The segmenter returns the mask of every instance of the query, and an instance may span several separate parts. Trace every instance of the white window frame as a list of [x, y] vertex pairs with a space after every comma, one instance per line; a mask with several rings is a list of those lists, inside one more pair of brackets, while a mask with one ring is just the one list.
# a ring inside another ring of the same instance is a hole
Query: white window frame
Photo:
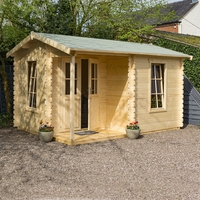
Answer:
[[[151, 112], [164, 111], [166, 110], [166, 64], [164, 63], [151, 63], [150, 68], [150, 110]], [[155, 98], [155, 106], [152, 107], [152, 98], [153, 94]], [[152, 67], [154, 67], [154, 73], [152, 77], [152, 74]], [[159, 74], [156, 74], [156, 67], [158, 70]], [[159, 105], [159, 103], [161, 100], [162, 106]], [[151, 84], [153, 83], [154, 85]], [[155, 91], [152, 91], [153, 90]]]
[[[28, 61], [28, 76], [27, 74], [28, 80], [28, 99], [27, 103], [28, 107], [32, 109], [36, 109], [37, 107], [37, 62], [35, 61]], [[35, 67], [35, 72], [34, 70]]]

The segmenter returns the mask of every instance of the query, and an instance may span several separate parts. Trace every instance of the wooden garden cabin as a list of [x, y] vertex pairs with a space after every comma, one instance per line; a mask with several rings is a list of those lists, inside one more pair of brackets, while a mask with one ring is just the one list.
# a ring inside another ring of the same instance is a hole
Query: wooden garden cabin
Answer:
[[142, 133], [171, 129], [182, 127], [183, 123], [183, 59], [192, 59], [191, 56], [149, 44], [143, 44], [127, 42], [71, 36], [30, 32], [32, 33], [6, 54], [14, 57], [14, 125], [20, 129], [37, 133], [41, 119], [50, 123], [55, 127], [54, 134], [61, 133], [70, 134], [70, 140], [74, 140], [74, 131], [83, 129], [94, 130], [113, 130], [125, 132], [125, 128], [128, 123], [133, 121], [138, 120]]

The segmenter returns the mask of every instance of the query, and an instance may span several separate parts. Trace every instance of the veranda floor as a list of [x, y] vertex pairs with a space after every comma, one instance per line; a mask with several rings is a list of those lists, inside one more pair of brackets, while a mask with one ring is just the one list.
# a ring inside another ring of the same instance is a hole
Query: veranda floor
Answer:
[[86, 144], [90, 143], [103, 141], [117, 139], [121, 138], [125, 138], [126, 137], [126, 133], [124, 132], [115, 131], [111, 130], [100, 130], [102, 131], [94, 130], [98, 132], [97, 134], [84, 135], [80, 135], [74, 134], [74, 139], [72, 142], [70, 139], [70, 132], [65, 132], [59, 133], [55, 135], [54, 136], [54, 140], [58, 142], [64, 143], [68, 145], [73, 145]]

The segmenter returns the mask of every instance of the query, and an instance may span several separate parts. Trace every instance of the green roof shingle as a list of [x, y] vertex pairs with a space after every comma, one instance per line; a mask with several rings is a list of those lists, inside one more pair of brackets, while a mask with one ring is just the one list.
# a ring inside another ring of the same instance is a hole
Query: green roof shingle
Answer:
[[20, 49], [24, 44], [31, 40], [35, 39], [50, 45], [64, 52], [69, 54], [71, 52], [70, 51], [98, 53], [112, 54], [139, 55], [163, 56], [166, 57], [177, 57], [191, 59], [191, 56], [186, 54], [160, 47], [155, 45], [138, 43], [121, 41], [101, 39], [81, 37], [72, 36], [55, 34], [39, 33], [31, 32], [31, 34], [15, 47], [9, 52], [8, 51], [7, 56], [9, 56]]

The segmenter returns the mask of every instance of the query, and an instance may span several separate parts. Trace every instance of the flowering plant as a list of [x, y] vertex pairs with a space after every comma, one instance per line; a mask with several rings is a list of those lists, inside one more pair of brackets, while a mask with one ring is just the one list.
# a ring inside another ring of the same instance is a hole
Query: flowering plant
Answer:
[[49, 132], [54, 130], [54, 128], [51, 124], [50, 126], [48, 122], [44, 123], [41, 119], [40, 124], [39, 131], [44, 132]]
[[127, 124], [127, 129], [138, 130], [141, 128], [138, 126], [138, 121], [134, 121], [136, 122], [131, 122], [128, 126]]

